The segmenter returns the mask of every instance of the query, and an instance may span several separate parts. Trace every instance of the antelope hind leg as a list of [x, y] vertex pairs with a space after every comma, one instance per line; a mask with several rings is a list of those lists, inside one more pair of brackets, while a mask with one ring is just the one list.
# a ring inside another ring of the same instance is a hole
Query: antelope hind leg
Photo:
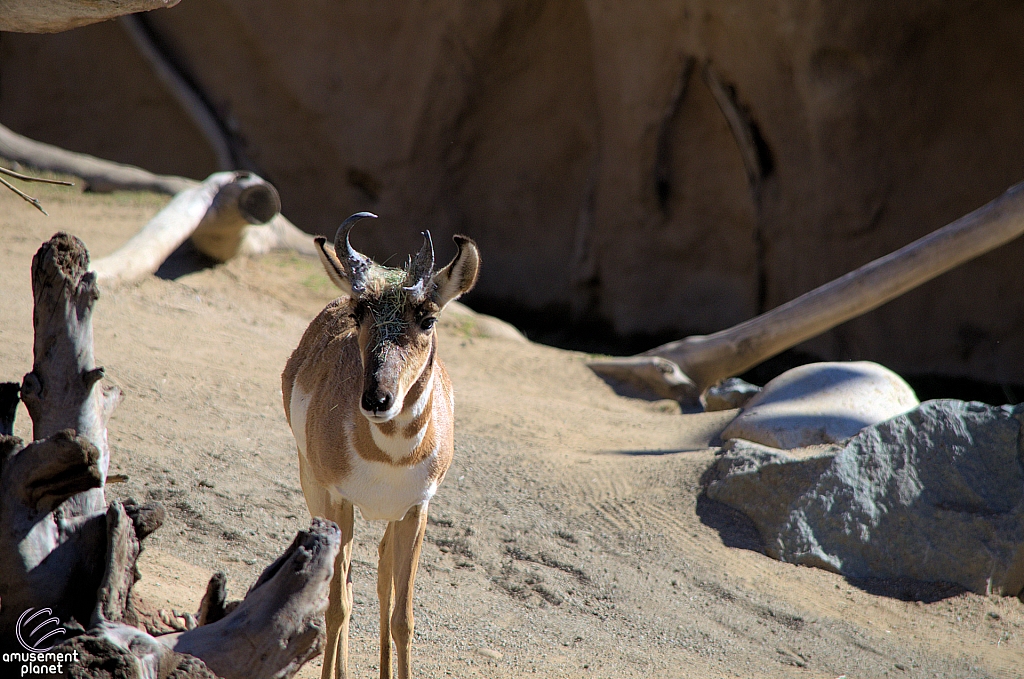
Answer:
[[327, 628], [321, 679], [348, 679], [348, 647], [349, 625], [353, 602], [353, 593], [351, 577], [351, 559], [352, 555], [354, 520], [353, 505], [347, 502], [331, 505], [330, 512], [322, 515], [337, 523], [342, 532], [341, 547], [335, 561], [335, 567], [330, 587], [328, 608], [325, 615], [325, 619]]

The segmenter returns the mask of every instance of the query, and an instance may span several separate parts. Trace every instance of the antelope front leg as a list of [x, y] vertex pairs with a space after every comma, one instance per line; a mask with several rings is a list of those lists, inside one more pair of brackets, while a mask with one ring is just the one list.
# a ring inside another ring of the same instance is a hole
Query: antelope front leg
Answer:
[[393, 612], [391, 616], [391, 634], [395, 642], [397, 654], [398, 679], [409, 679], [411, 675], [411, 644], [414, 631], [413, 598], [413, 588], [427, 522], [427, 504], [411, 508], [404, 518], [390, 525], [391, 533], [390, 537], [395, 600]]
[[332, 506], [331, 519], [338, 524], [342, 534], [341, 548], [335, 561], [335, 568], [330, 588], [328, 609], [325, 615], [327, 630], [321, 679], [348, 679], [348, 648], [349, 624], [353, 603], [353, 592], [351, 578], [351, 564], [354, 524], [353, 505], [347, 502]]
[[394, 555], [392, 533], [395, 522], [389, 522], [378, 548], [378, 573], [377, 590], [379, 602], [380, 614], [380, 679], [389, 679], [393, 676], [392, 667], [391, 634], [391, 619], [394, 589], [393, 571]]

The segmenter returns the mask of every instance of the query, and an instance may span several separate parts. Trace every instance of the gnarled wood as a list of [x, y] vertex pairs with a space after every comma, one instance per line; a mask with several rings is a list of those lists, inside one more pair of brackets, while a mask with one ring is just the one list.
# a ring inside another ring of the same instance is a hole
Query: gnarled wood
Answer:
[[12, 640], [18, 617], [29, 608], [51, 608], [59, 620], [66, 621], [72, 618], [84, 623], [90, 619], [103, 567], [105, 521], [102, 513], [83, 514], [72, 511], [81, 507], [69, 501], [77, 495], [99, 490], [102, 484], [98, 449], [84, 438], [66, 430], [23, 448], [20, 438], [0, 437], [0, 646]]
[[[33, 258], [32, 268], [34, 344], [33, 370], [23, 378], [21, 397], [33, 421], [33, 438], [39, 440], [66, 429], [72, 429], [95, 446], [100, 453], [99, 468], [104, 479], [109, 465], [109, 452], [106, 433], [106, 422], [120, 398], [120, 390], [115, 387], [105, 389], [98, 385], [104, 370], [94, 364], [92, 314], [99, 293], [94, 274], [88, 271], [89, 257], [85, 246], [77, 237], [61, 232], [42, 245]], [[106, 507], [102, 489], [96, 489], [77, 499], [81, 513], [103, 513]]]
[[[757, 317], [711, 335], [690, 337], [666, 344], [646, 352], [643, 356], [663, 358], [673, 362], [703, 391], [724, 378], [736, 375], [785, 350], [872, 310], [947, 271], [1019, 237], [1024, 231], [1024, 182], [1012, 187], [995, 200], [948, 225], [904, 247]], [[665, 392], [664, 373], [652, 370], [636, 357], [625, 359], [607, 359], [594, 365], [598, 373], [614, 364], [621, 371], [633, 370], [637, 382], [648, 384], [655, 394]]]
[[[316, 518], [309, 532], [300, 532], [289, 549], [265, 571], [238, 607], [225, 605], [223, 576], [213, 579], [200, 616], [208, 624], [185, 633], [154, 637], [131, 625], [139, 621], [131, 598], [142, 540], [164, 521], [160, 505], [139, 506], [131, 500], [105, 507], [102, 489], [107, 461], [105, 422], [116, 400], [116, 391], [104, 395], [97, 385], [103, 371], [93, 365], [91, 313], [98, 294], [93, 274], [85, 271], [89, 256], [80, 240], [60, 233], [40, 248], [33, 262], [34, 315], [36, 332], [35, 363], [22, 388], [37, 434], [48, 433], [57, 426], [74, 424], [80, 435], [69, 427], [24, 447], [19, 438], [0, 434], [0, 650], [12, 650], [19, 617], [29, 609], [42, 609], [75, 637], [51, 649], [59, 654], [78, 650], [81, 662], [65, 664], [63, 677], [123, 676], [144, 679], [208, 679], [215, 676], [203, 662], [208, 660], [225, 678], [288, 678], [323, 647], [322, 618], [341, 533], [336, 525]], [[0, 385], [0, 426], [10, 431], [17, 399], [17, 385]], [[241, 198], [245, 188], [225, 199], [240, 209], [262, 209]]]
[[[95, 603], [87, 633], [55, 647], [54, 652], [78, 651], [82, 660], [69, 666], [65, 677], [92, 677], [103, 668], [109, 671], [115, 667], [125, 676], [134, 676], [140, 679], [159, 679], [177, 671], [187, 659], [145, 632], [129, 624], [133, 616], [131, 610], [131, 589], [136, 580], [136, 564], [141, 551], [141, 538], [137, 533], [136, 523], [119, 501], [110, 505], [105, 517], [106, 539], [105, 569], [99, 588], [93, 592]], [[205, 679], [215, 676], [200, 663], [188, 662], [189, 672], [178, 675]]]
[[321, 652], [325, 640], [321, 613], [327, 607], [329, 587], [341, 541], [341, 532], [334, 523], [315, 517], [308, 531], [300, 531], [285, 553], [265, 569], [237, 608], [221, 620], [180, 634], [173, 644], [173, 650], [202, 658], [209, 668], [225, 679], [274, 679], [292, 676], [306, 661]]

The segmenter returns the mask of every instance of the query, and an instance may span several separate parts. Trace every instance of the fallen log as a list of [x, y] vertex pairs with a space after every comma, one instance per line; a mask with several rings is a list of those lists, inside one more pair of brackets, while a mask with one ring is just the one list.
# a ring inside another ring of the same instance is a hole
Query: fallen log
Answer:
[[140, 168], [97, 158], [87, 154], [73, 152], [27, 138], [0, 124], [0, 157], [30, 166], [36, 169], [81, 177], [86, 183], [87, 190], [103, 193], [115, 190], [141, 190], [173, 195], [200, 184], [194, 180], [175, 176], [157, 175]]
[[[205, 183], [177, 176], [157, 175], [137, 167], [125, 165], [83, 154], [72, 152], [26, 138], [0, 124], [0, 156], [41, 170], [77, 176], [85, 180], [87, 190], [94, 192], [110, 192], [116, 190], [150, 191], [174, 196], [187, 190], [202, 187]], [[317, 256], [311, 236], [298, 228], [278, 212], [266, 221], [244, 225], [240, 242], [233, 254], [256, 256], [279, 250], [289, 250], [313, 257]], [[222, 262], [230, 248], [215, 248], [217, 238], [206, 238], [207, 242], [213, 241], [212, 245], [197, 243], [198, 248], [210, 247], [209, 256]], [[225, 240], [232, 243], [233, 237]]]
[[694, 384], [696, 389], [684, 396], [684, 403], [694, 404], [700, 393], [725, 378], [734, 376], [785, 350], [874, 309], [943, 273], [1015, 239], [1024, 233], [1024, 182], [1012, 187], [993, 201], [948, 225], [768, 312], [732, 327], [706, 336], [692, 336], [657, 347], [635, 357], [594, 361], [588, 364], [598, 375], [616, 380], [631, 378], [634, 384], [641, 384], [653, 394], [662, 397], [673, 385], [664, 376], [674, 374], [660, 369], [660, 360], [672, 361]]
[[280, 200], [275, 188], [258, 176], [245, 172], [222, 172], [213, 174], [203, 183], [179, 193], [131, 239], [116, 252], [93, 263], [92, 269], [102, 284], [113, 284], [133, 281], [153, 273], [168, 256], [190, 237], [200, 251], [219, 261], [225, 261], [236, 254], [241, 247], [243, 230], [247, 225], [268, 222], [280, 209]]
[[177, 5], [178, 0], [105, 0], [101, 3], [94, 0], [5, 0], [0, 7], [0, 31], [31, 33], [48, 33], [59, 32], [113, 18], [130, 13], [146, 11]]

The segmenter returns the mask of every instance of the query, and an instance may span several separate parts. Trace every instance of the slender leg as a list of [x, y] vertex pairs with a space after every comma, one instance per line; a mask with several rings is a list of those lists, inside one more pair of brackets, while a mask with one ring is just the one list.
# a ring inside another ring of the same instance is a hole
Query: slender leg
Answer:
[[412, 507], [403, 519], [393, 524], [394, 528], [391, 536], [393, 561], [393, 575], [395, 594], [394, 608], [391, 619], [391, 633], [396, 645], [398, 672], [398, 679], [409, 679], [411, 675], [411, 646], [414, 630], [413, 599], [413, 588], [427, 521], [427, 504]]
[[353, 595], [350, 564], [352, 555], [354, 524], [353, 506], [347, 502], [333, 502], [326, 490], [317, 485], [309, 475], [309, 470], [300, 453], [300, 480], [311, 515], [324, 517], [337, 523], [341, 531], [341, 548], [336, 559], [329, 595], [329, 604], [325, 616], [327, 626], [321, 679], [348, 679], [348, 645], [349, 623], [353, 602]]
[[393, 581], [393, 542], [392, 538], [395, 522], [389, 522], [378, 549], [378, 572], [377, 589], [380, 611], [380, 679], [391, 679], [393, 675], [391, 641], [391, 627], [390, 623], [394, 590]]
[[344, 502], [335, 506], [337, 513], [329, 517], [341, 527], [342, 537], [341, 548], [335, 562], [335, 569], [330, 588], [328, 609], [325, 615], [327, 633], [321, 679], [348, 679], [348, 643], [350, 618], [353, 605], [353, 591], [351, 577], [351, 564], [354, 520], [352, 503]]

